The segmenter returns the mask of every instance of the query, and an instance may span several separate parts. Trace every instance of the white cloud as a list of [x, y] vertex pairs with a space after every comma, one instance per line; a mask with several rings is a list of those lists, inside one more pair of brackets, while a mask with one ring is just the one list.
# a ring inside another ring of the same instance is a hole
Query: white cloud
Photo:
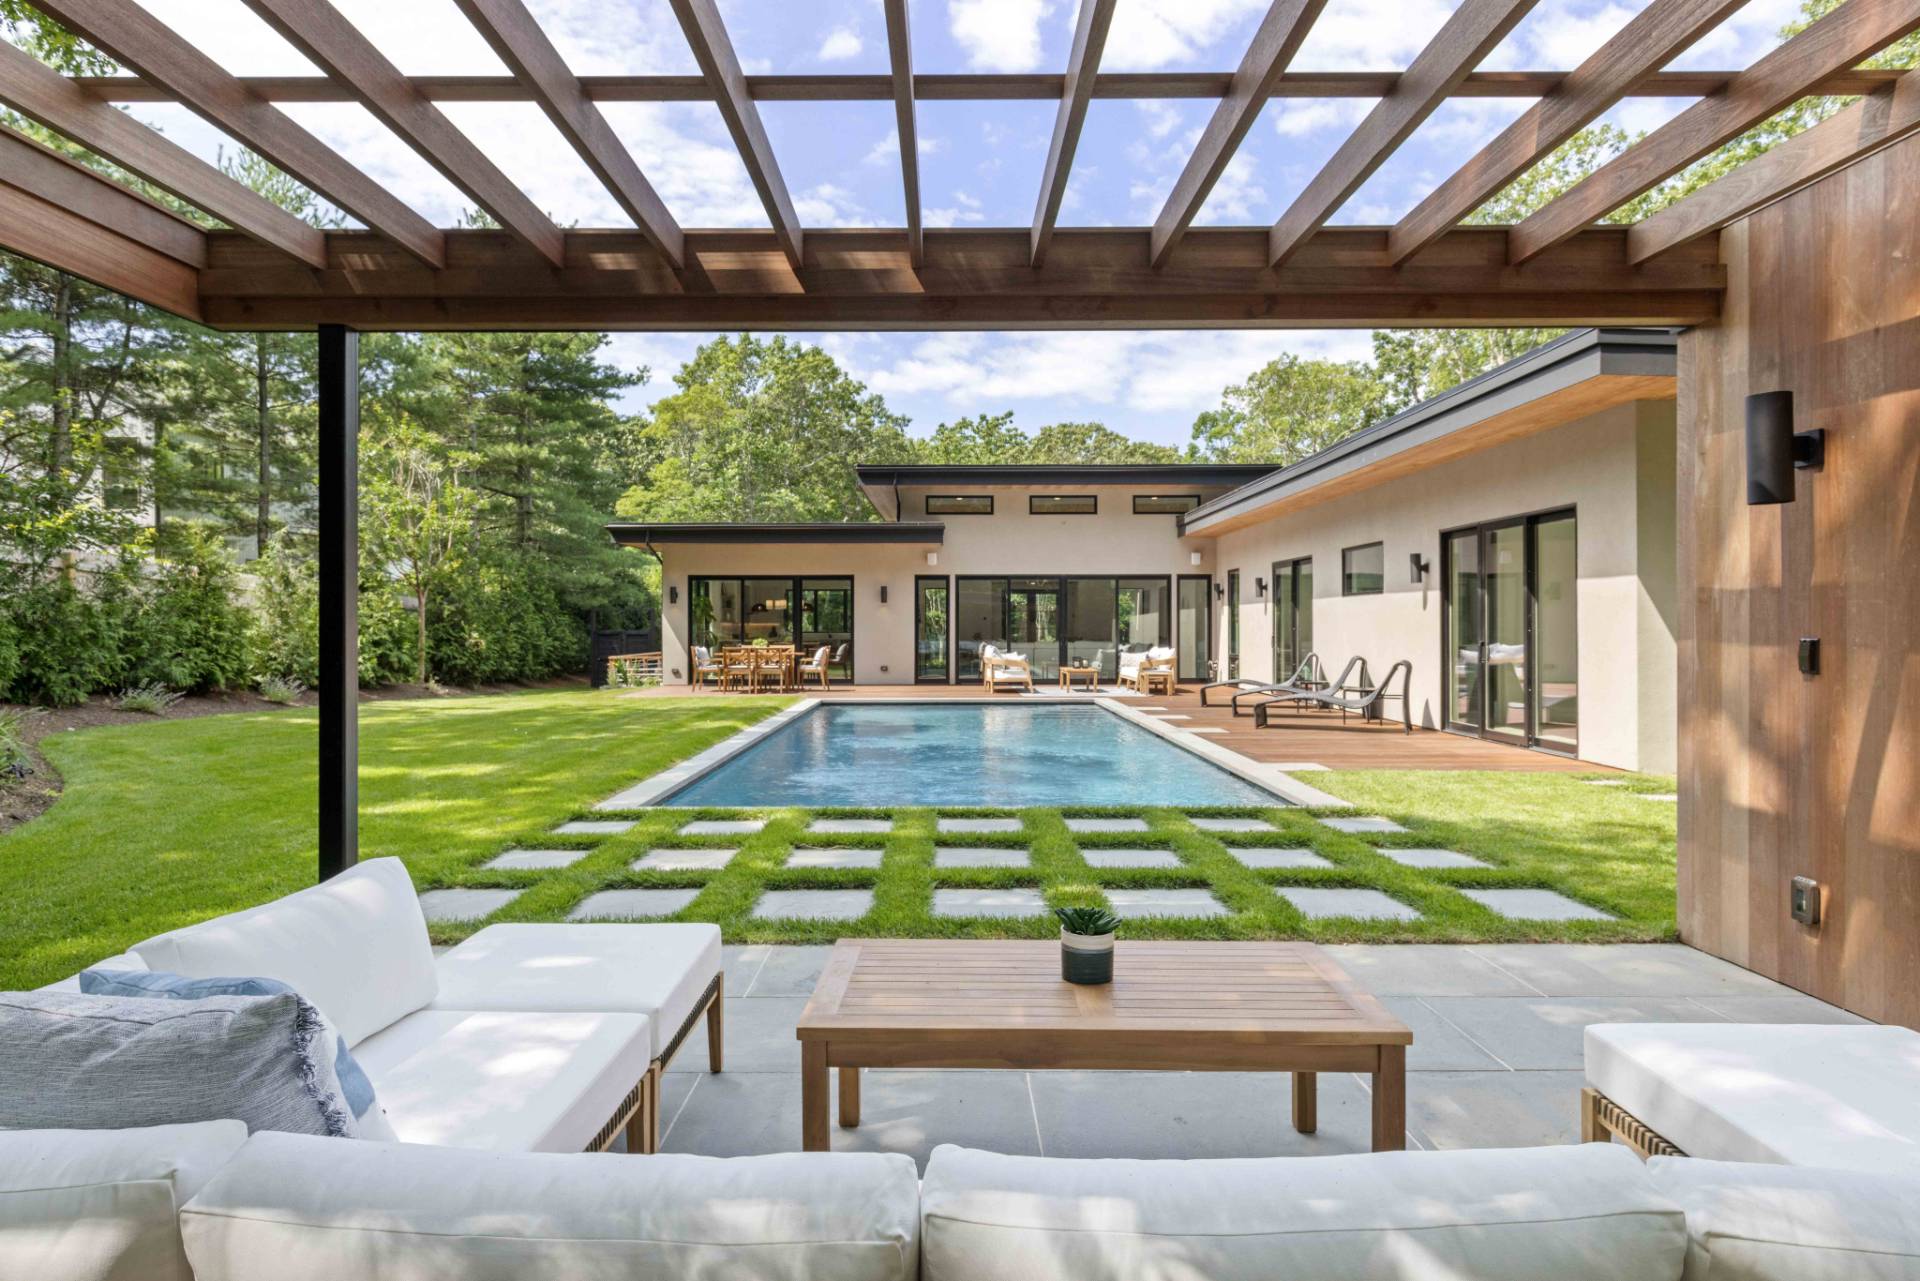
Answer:
[[1038, 70], [1042, 57], [1041, 22], [1055, 10], [1053, 0], [948, 0], [949, 27], [954, 40], [967, 52], [969, 64], [973, 69], [1015, 72]]
[[859, 34], [850, 28], [841, 27], [833, 30], [826, 36], [817, 53], [817, 58], [823, 62], [847, 61], [857, 57], [863, 51], [864, 45]]
[[1443, 0], [1338, 0], [1324, 9], [1291, 64], [1296, 68], [1318, 70], [1403, 70], [1447, 20], [1454, 6]]
[[831, 182], [824, 182], [794, 194], [794, 208], [803, 226], [872, 226], [876, 221], [863, 207], [853, 193]]
[[1325, 129], [1336, 129], [1343, 134], [1349, 132], [1361, 122], [1374, 104], [1370, 99], [1285, 99], [1271, 102], [1264, 113], [1271, 118], [1274, 131], [1281, 137], [1295, 138], [1311, 136]]
[[925, 225], [935, 227], [950, 227], [962, 224], [978, 224], [985, 221], [982, 202], [964, 190], [956, 190], [953, 194], [955, 204], [949, 206], [923, 209], [923, 220]]
[[[1176, 64], [1191, 65], [1213, 50], [1214, 44], [1251, 15], [1266, 11], [1269, 0], [1128, 0], [1116, 8], [1101, 64], [1113, 70], [1152, 70]], [[1237, 66], [1239, 51], [1217, 51], [1231, 54], [1228, 62]]]

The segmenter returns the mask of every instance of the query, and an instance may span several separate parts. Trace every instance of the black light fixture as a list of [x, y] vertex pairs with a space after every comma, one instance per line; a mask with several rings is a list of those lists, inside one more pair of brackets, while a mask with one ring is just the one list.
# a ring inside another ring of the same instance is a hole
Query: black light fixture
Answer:
[[880, 596], [879, 594], [880, 603], [885, 604], [888, 602], [888, 586], [883, 584], [880, 588]]
[[1794, 470], [1819, 469], [1824, 463], [1824, 429], [1795, 433], [1793, 425], [1793, 395], [1789, 389], [1749, 395], [1746, 400], [1747, 505], [1769, 505], [1789, 503], [1796, 500]]
[[1225, 588], [1223, 584], [1215, 582], [1214, 587], [1216, 599], [1225, 599]]
[[1266, 582], [1264, 578], [1256, 577], [1255, 583], [1256, 585], [1256, 597], [1264, 596], [1266, 591]]
[[1422, 582], [1429, 565], [1417, 551], [1409, 554], [1410, 581], [1417, 583]]
[[679, 596], [678, 586], [669, 586], [669, 604], [677, 604]]

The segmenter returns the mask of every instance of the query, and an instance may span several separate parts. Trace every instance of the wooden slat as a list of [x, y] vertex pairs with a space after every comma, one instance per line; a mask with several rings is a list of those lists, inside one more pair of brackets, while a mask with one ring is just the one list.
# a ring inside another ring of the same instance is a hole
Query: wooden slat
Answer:
[[417, 92], [396, 67], [327, 0], [245, 0], [248, 6], [300, 52], [334, 78], [352, 87], [365, 107], [448, 180], [508, 230], [557, 267], [563, 262], [563, 237], [559, 228], [469, 139], [433, 103]]
[[56, 206], [72, 210], [109, 230], [195, 268], [204, 266], [207, 258], [206, 235], [202, 229], [139, 194], [13, 130], [0, 128], [0, 180]]
[[1303, 42], [1326, 0], [1275, 0], [1256, 32], [1227, 93], [1216, 109], [1152, 228], [1149, 259], [1154, 267], [1164, 267], [1267, 100], [1273, 87]]
[[1032, 264], [1036, 267], [1043, 265], [1065, 194], [1113, 14], [1116, 0], [1082, 0], [1061, 98], [1043, 174], [1031, 235]]
[[1811, 129], [1797, 135], [1629, 229], [1628, 257], [1637, 263], [1716, 230], [1886, 146], [1920, 131], [1920, 72], [1909, 72], [1891, 89], [1872, 94]]
[[670, 0], [714, 100], [732, 136], [748, 174], [764, 206], [783, 253], [795, 272], [803, 267], [803, 231], [758, 112], [748, 92], [744, 76], [714, 0]]
[[314, 268], [327, 265], [323, 234], [64, 77], [14, 45], [0, 39], [0, 102], [231, 226]]
[[683, 232], [631, 155], [522, 0], [454, 0], [497, 55], [528, 88], [548, 118], [631, 219], [652, 240], [676, 269], [684, 264]]
[[1920, 0], [1849, 0], [1761, 59], [1729, 84], [1724, 92], [1695, 104], [1514, 228], [1510, 237], [1510, 261], [1525, 263], [1794, 102], [1830, 73], [1850, 66], [1920, 27]]
[[916, 268], [924, 262], [924, 243], [918, 161], [917, 129], [907, 0], [884, 0], [892, 85], [903, 185], [910, 260]]
[[155, 83], [166, 86], [185, 106], [432, 267], [444, 264], [444, 238], [433, 225], [274, 106], [249, 91], [237, 79], [132, 0], [49, 0], [38, 7], [103, 51]]
[[1567, 77], [1563, 83], [1528, 110], [1403, 217], [1389, 236], [1389, 260], [1400, 264], [1462, 220], [1620, 100], [1654, 70], [1686, 48], [1744, 4], [1747, 0], [1654, 0]]
[[1381, 100], [1276, 222], [1270, 234], [1269, 257], [1276, 264], [1284, 262], [1376, 171], [1531, 8], [1535, 0], [1463, 0], [1405, 72], [1392, 94]]
[[201, 318], [194, 268], [140, 240], [135, 240], [6, 180], [7, 168], [0, 164], [0, 247], [193, 321]]

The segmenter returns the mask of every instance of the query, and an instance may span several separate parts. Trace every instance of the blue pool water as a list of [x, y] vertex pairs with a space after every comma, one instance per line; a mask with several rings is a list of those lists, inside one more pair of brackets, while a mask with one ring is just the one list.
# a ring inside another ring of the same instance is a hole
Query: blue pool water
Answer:
[[844, 806], [1275, 805], [1280, 798], [1099, 707], [941, 704], [861, 704], [818, 706], [660, 802], [676, 806]]

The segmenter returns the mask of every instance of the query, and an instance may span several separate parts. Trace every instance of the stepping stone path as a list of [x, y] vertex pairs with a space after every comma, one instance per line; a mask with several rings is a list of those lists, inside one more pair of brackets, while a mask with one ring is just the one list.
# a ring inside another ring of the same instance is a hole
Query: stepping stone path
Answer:
[[1147, 822], [1140, 818], [1075, 817], [1065, 818], [1065, 824], [1069, 831], [1080, 833], [1098, 833], [1143, 832], [1148, 830]]
[[625, 833], [637, 824], [632, 820], [574, 820], [563, 823], [554, 829], [555, 834], [578, 835], [608, 835]]
[[1381, 847], [1376, 851], [1388, 859], [1407, 867], [1427, 869], [1469, 868], [1485, 868], [1491, 865], [1479, 859], [1456, 852], [1442, 849]]
[[1330, 861], [1309, 849], [1292, 848], [1229, 847], [1228, 854], [1245, 866], [1256, 869], [1292, 869], [1325, 868], [1333, 866]]
[[1462, 893], [1496, 913], [1510, 919], [1559, 921], [1582, 920], [1614, 920], [1613, 916], [1549, 890], [1539, 889], [1462, 889]]
[[1322, 823], [1336, 830], [1351, 834], [1374, 833], [1405, 833], [1408, 829], [1389, 819], [1382, 817], [1357, 817], [1339, 818], [1320, 818]]
[[1377, 890], [1344, 888], [1308, 888], [1280, 887], [1275, 891], [1311, 920], [1341, 917], [1411, 921], [1421, 918], [1417, 910]]
[[594, 893], [578, 904], [569, 914], [569, 920], [578, 921], [597, 919], [638, 920], [669, 916], [683, 910], [694, 901], [700, 891], [696, 889], [616, 889]]
[[874, 891], [867, 889], [840, 889], [836, 890], [774, 890], [763, 893], [752, 914], [755, 919], [853, 920], [866, 915], [873, 909]]
[[533, 850], [515, 849], [502, 853], [481, 866], [487, 870], [543, 870], [567, 867], [585, 857], [590, 851], [582, 849], [564, 850]]
[[1080, 853], [1090, 866], [1097, 868], [1173, 868], [1181, 865], [1179, 857], [1170, 850], [1138, 849], [1093, 849], [1083, 848]]
[[699, 820], [686, 823], [678, 830], [678, 834], [688, 836], [727, 835], [748, 835], [760, 832], [766, 825], [766, 819], [745, 819], [741, 820]]
[[738, 851], [732, 848], [712, 849], [655, 849], [630, 864], [631, 869], [637, 871], [714, 871], [725, 867]]
[[942, 833], [958, 834], [963, 833], [999, 833], [1018, 832], [1022, 830], [1021, 820], [1017, 818], [987, 818], [941, 817], [937, 819], [937, 830]]
[[1037, 889], [935, 889], [933, 896], [933, 914], [940, 917], [961, 918], [1002, 918], [1043, 916], [1048, 912], [1044, 899]]
[[1190, 817], [1191, 823], [1199, 830], [1211, 832], [1270, 832], [1276, 830], [1271, 823], [1261, 819], [1240, 817]]
[[1641, 799], [1658, 802], [1677, 802], [1678, 798], [1677, 794], [1637, 793]]
[[449, 888], [427, 891], [419, 895], [420, 906], [426, 919], [431, 922], [461, 922], [481, 919], [504, 907], [518, 897], [522, 891], [509, 889]]
[[1621, 787], [1626, 786], [1625, 780], [1611, 779], [1588, 779], [1581, 781], [1587, 785], [1602, 787]]
[[935, 851], [935, 868], [991, 867], [996, 868], [1025, 868], [1031, 865], [1031, 855], [1026, 849], [971, 847], [937, 847]]
[[1147, 889], [1108, 889], [1104, 891], [1115, 914], [1123, 919], [1166, 916], [1185, 917], [1208, 917], [1228, 915], [1230, 910], [1206, 890], [1195, 888], [1151, 888]]
[[806, 831], [822, 834], [878, 834], [891, 833], [893, 826], [892, 819], [836, 818], [819, 818], [810, 824]]
[[795, 847], [787, 862], [787, 867], [795, 869], [878, 869], [882, 864], [883, 851], [872, 849], [840, 848], [807, 848]]

